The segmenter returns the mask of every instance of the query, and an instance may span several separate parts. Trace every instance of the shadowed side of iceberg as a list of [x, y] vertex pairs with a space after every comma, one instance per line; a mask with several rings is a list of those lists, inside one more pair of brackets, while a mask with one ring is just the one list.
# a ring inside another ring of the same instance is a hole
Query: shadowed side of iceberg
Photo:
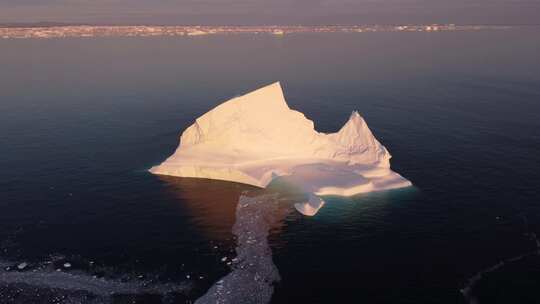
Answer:
[[235, 182], [250, 185], [261, 188], [265, 188], [267, 184], [263, 181], [261, 181], [233, 167], [224, 167], [197, 165], [182, 165], [171, 167], [163, 166], [159, 165], [152, 168], [148, 171], [154, 174], [161, 175], [184, 177], [212, 179]]

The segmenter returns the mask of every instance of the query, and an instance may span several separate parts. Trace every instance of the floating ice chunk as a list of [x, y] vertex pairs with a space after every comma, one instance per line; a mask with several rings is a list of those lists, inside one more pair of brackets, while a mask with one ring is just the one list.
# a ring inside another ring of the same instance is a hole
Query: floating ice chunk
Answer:
[[310, 193], [308, 202], [302, 203], [297, 203], [294, 205], [296, 210], [303, 214], [308, 216], [312, 216], [315, 215], [322, 206], [324, 206], [324, 201], [318, 197]]
[[[390, 169], [390, 154], [373, 135], [363, 118], [356, 111], [352, 113], [349, 119], [338, 132], [329, 134], [318, 132], [314, 129], [314, 123], [299, 112], [289, 108], [284, 98], [280, 84], [277, 82], [242, 96], [226, 101], [195, 120], [194, 124], [185, 130], [180, 139], [180, 144], [176, 152], [161, 164], [150, 169], [154, 174], [223, 180], [247, 184], [263, 188], [267, 187], [274, 179], [281, 178], [305, 192], [317, 196], [330, 195], [349, 196], [362, 193], [410, 186], [412, 183]], [[324, 201], [310, 195], [309, 202], [295, 205], [298, 211], [306, 215], [314, 215], [323, 206]]]
[[66, 268], [71, 268], [72, 264], [71, 266], [71, 263], [67, 262], [63, 264], [63, 267]]
[[28, 265], [28, 263], [24, 262], [19, 264], [18, 264], [17, 268], [20, 270], [24, 270]]

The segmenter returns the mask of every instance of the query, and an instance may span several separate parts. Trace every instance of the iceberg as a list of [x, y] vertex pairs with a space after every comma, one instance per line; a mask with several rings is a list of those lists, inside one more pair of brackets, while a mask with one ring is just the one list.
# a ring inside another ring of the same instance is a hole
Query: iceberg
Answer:
[[315, 130], [313, 121], [306, 118], [302, 113], [289, 108], [286, 102], [280, 83], [276, 82], [247, 94], [225, 101], [200, 117], [182, 133], [179, 146], [175, 152], [161, 164], [150, 169], [153, 174], [183, 177], [215, 179], [247, 184], [265, 189], [272, 181], [278, 178], [307, 194], [308, 201], [294, 205], [300, 213], [310, 216], [315, 215], [324, 204], [323, 195], [351, 196], [362, 193], [412, 186], [411, 182], [392, 170], [390, 166], [391, 155], [383, 145], [376, 139], [359, 113], [354, 111], [343, 127], [336, 133], [322, 133]]

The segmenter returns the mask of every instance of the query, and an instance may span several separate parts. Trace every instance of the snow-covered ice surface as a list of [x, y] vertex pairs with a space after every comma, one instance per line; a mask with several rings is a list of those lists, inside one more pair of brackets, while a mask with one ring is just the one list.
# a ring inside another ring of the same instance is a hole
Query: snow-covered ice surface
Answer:
[[206, 294], [197, 300], [195, 304], [213, 304], [217, 303], [228, 304], [270, 303], [274, 288], [273, 284], [280, 279], [279, 273], [272, 259], [272, 253], [267, 238], [273, 223], [278, 220], [277, 212], [278, 202], [277, 196], [269, 194], [250, 197], [245, 193], [240, 197], [236, 212], [236, 221], [233, 227], [233, 232], [237, 239], [236, 257], [232, 261], [232, 271], [213, 285]]
[[196, 119], [195, 123], [186, 129], [181, 136], [180, 145], [173, 155], [161, 164], [150, 169], [153, 174], [187, 177], [217, 179], [247, 184], [263, 188], [279, 177], [303, 190], [311, 198], [305, 203], [295, 205], [297, 210], [306, 215], [314, 215], [325, 204], [318, 196], [330, 195], [349, 196], [361, 193], [411, 186], [411, 182], [390, 169], [390, 153], [376, 139], [358, 112], [353, 112], [347, 122], [338, 132], [328, 134], [315, 131], [313, 122], [297, 111], [290, 109], [285, 100], [280, 84], [277, 82], [244, 95], [228, 100]]

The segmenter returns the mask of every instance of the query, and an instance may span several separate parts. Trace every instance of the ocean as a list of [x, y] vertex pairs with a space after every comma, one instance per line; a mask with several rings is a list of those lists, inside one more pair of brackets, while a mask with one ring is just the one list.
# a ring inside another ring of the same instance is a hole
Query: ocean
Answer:
[[[248, 34], [187, 37], [89, 38], [0, 40], [0, 299], [1, 303], [192, 303], [230, 271], [239, 235], [233, 234], [239, 197], [246, 191], [265, 193], [249, 186], [219, 181], [155, 176], [146, 171], [172, 154], [178, 145], [181, 132], [206, 111], [226, 100], [279, 80], [289, 105], [314, 121], [318, 132], [335, 132], [346, 122], [351, 112], [357, 109], [381, 143], [392, 153], [391, 167], [414, 184], [409, 188], [359, 195], [349, 198], [331, 197], [315, 217], [304, 217], [292, 208], [293, 198], [280, 200], [272, 211], [275, 215], [268, 231], [268, 255], [279, 273], [279, 282], [267, 285], [273, 303], [540, 303], [540, 244], [535, 236], [540, 230], [540, 27], [520, 27], [511, 29], [452, 32], [303, 33], [280, 36]], [[241, 287], [224, 291], [237, 295]], [[247, 296], [242, 303], [254, 302]]]

